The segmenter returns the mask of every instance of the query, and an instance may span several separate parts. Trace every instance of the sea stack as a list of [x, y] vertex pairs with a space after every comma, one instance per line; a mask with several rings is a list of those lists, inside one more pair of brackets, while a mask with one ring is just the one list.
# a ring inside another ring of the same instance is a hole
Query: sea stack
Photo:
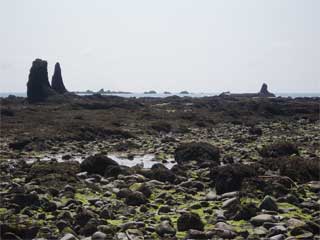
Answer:
[[275, 94], [271, 93], [268, 91], [268, 87], [266, 83], [263, 83], [263, 84], [259, 93], [258, 94], [259, 96], [266, 97], [275, 97]]
[[63, 94], [67, 92], [67, 90], [64, 85], [61, 73], [61, 68], [59, 62], [58, 62], [55, 64], [54, 73], [52, 77], [51, 85], [54, 90], [58, 93]]
[[49, 83], [48, 76], [47, 65], [47, 61], [46, 61], [39, 59], [35, 59], [32, 64], [32, 66], [30, 70], [29, 77], [27, 84], [27, 97], [30, 102], [37, 102], [46, 100], [46, 98], [52, 95], [55, 95], [55, 92], [51, 87]]

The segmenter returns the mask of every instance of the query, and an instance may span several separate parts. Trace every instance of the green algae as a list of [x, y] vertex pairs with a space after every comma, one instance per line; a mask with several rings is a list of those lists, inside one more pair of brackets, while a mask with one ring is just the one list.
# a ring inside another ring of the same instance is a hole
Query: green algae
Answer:
[[1, 216], [7, 213], [8, 210], [5, 208], [0, 208], [0, 216]]
[[122, 220], [118, 219], [114, 219], [112, 220], [107, 220], [108, 223], [114, 226], [119, 226], [123, 224], [125, 222]]
[[76, 193], [75, 192], [74, 199], [79, 201], [86, 205], [87, 204], [89, 204], [89, 200], [92, 199], [96, 198], [101, 197], [100, 194], [97, 194], [92, 192], [88, 189], [83, 189], [83, 190]]
[[259, 204], [260, 200], [256, 198], [241, 198], [240, 200], [241, 204], [246, 204], [250, 203]]
[[179, 239], [185, 239], [187, 234], [188, 233], [179, 231], [176, 233], [176, 237]]
[[288, 218], [295, 218], [305, 220], [311, 220], [312, 218], [311, 214], [307, 214], [302, 212], [302, 209], [301, 209], [296, 206], [289, 203], [278, 203], [278, 207], [281, 209], [285, 209], [283, 210], [289, 209], [290, 211], [283, 213], [279, 214], [283, 217]]

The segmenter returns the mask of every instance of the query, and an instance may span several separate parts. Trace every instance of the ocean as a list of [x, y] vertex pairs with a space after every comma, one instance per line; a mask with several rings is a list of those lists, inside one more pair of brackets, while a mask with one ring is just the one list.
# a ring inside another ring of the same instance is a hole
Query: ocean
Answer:
[[[103, 94], [101, 95], [110, 96], [118, 96], [128, 98], [136, 97], [134, 98], [150, 97], [154, 97], [163, 98], [171, 96], [190, 97], [197, 98], [211, 96], [216, 96], [220, 94], [221, 93], [191, 93], [187, 94], [173, 93], [169, 94], [159, 93], [154, 94], [136, 93], [131, 93], [125, 94], [121, 93], [123, 94]], [[276, 93], [274, 94], [278, 97], [290, 97], [294, 98], [301, 97], [320, 97], [320, 93]], [[8, 95], [12, 95], [20, 97], [25, 97], [27, 96], [26, 92], [0, 92], [0, 97], [4, 98], [10, 96]], [[78, 95], [89, 95], [84, 93], [82, 93]]]

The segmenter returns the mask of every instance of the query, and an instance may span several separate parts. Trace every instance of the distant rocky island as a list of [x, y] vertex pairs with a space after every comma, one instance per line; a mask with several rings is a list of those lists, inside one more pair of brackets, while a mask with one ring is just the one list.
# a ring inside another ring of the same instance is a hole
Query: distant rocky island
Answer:
[[259, 92], [257, 93], [236, 93], [224, 92], [219, 95], [220, 96], [224, 96], [241, 97], [275, 97], [275, 94], [271, 93], [268, 91], [268, 87], [266, 83], [263, 83], [261, 88]]
[[145, 91], [144, 94], [157, 94], [157, 92], [153, 90], [149, 90], [151, 91]]
[[104, 90], [103, 88], [98, 91], [89, 90], [83, 91], [75, 91], [72, 93], [79, 94], [132, 94], [132, 92], [124, 91], [118, 91], [108, 90]]

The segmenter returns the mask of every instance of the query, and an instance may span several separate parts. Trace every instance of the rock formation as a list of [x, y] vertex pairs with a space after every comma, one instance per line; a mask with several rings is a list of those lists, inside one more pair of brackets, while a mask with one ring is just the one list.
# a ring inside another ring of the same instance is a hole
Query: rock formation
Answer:
[[275, 97], [275, 96], [274, 94], [269, 92], [268, 89], [268, 87], [266, 83], [263, 83], [263, 84], [259, 93], [258, 92], [259, 96], [268, 97]]
[[33, 61], [32, 66], [30, 70], [29, 77], [27, 84], [27, 97], [29, 101], [34, 102], [44, 101], [47, 97], [51, 96], [56, 94], [49, 84], [47, 66], [47, 61], [41, 60], [42, 59], [37, 59]]
[[61, 73], [60, 63], [59, 65], [58, 61], [55, 65], [54, 73], [52, 77], [51, 85], [54, 90], [58, 93], [63, 94], [67, 92], [67, 90], [64, 85]]
[[275, 97], [275, 94], [269, 92], [267, 84], [263, 83], [263, 84], [260, 91], [257, 93], [236, 93], [224, 92], [219, 95], [220, 96], [224, 97], [228, 96], [235, 97]]

